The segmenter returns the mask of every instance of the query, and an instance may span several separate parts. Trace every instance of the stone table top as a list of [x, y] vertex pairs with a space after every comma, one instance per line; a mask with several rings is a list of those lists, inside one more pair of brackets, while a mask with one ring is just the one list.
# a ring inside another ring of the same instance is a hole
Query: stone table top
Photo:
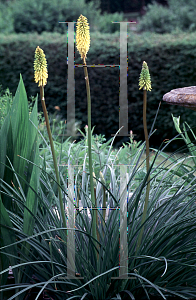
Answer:
[[196, 86], [191, 86], [189, 87], [185, 87], [171, 90], [170, 92], [166, 93], [163, 97], [163, 101], [167, 102], [169, 104], [178, 105], [186, 107], [196, 111]]

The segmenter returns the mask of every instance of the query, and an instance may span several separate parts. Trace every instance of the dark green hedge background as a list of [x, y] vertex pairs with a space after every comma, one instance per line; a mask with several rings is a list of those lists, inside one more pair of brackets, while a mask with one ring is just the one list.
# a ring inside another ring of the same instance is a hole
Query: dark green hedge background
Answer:
[[[147, 62], [150, 71], [152, 83], [152, 91], [147, 94], [147, 119], [149, 131], [153, 122], [159, 103], [162, 99], [163, 95], [172, 89], [187, 86], [196, 85], [196, 34], [181, 33], [160, 35], [154, 34], [134, 34], [128, 30], [128, 92], [129, 114], [129, 130], [134, 131], [136, 141], [144, 140], [142, 117], [143, 92], [138, 87], [138, 82], [143, 60]], [[54, 106], [60, 106], [60, 113], [64, 119], [68, 118], [66, 113], [67, 102], [67, 36], [56, 33], [44, 33], [40, 35], [34, 34], [0, 35], [0, 82], [5, 90], [7, 86], [14, 95], [19, 81], [19, 75], [22, 74], [28, 97], [35, 96], [39, 92], [39, 88], [34, 82], [34, 73], [33, 66], [35, 49], [38, 45], [44, 50], [48, 64], [49, 79], [45, 89], [46, 106], [50, 114], [55, 112]], [[108, 138], [118, 130], [119, 126], [119, 67], [107, 67], [105, 68], [88, 68], [91, 89], [92, 111], [92, 126], [96, 125], [94, 133], [103, 134]], [[176, 135], [172, 120], [171, 113], [175, 116], [181, 116], [181, 121], [187, 121], [190, 126], [196, 126], [196, 112], [185, 108], [162, 103], [155, 127], [157, 131], [151, 138], [150, 147], [159, 147], [163, 139], [170, 139]], [[90, 49], [87, 56], [87, 64], [114, 64], [119, 65], [120, 50], [119, 45], [119, 33], [109, 34], [92, 33]], [[87, 123], [87, 107], [86, 90], [83, 68], [75, 68], [76, 119], [82, 121], [81, 130]], [[76, 48], [75, 53], [75, 63], [83, 63]], [[176, 142], [168, 149], [175, 150], [182, 144]], [[128, 137], [122, 141], [129, 141]], [[41, 102], [38, 109], [41, 110]]]

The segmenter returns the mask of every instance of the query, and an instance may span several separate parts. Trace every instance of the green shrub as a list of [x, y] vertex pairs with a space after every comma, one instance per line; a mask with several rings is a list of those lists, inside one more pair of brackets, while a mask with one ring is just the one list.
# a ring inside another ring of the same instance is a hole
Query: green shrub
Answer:
[[186, 6], [193, 9], [193, 11], [196, 7], [196, 3], [195, 0], [185, 0], [187, 1], [181, 0], [177, 0], [179, 1], [173, 0], [167, 0], [168, 2], [169, 8], [173, 10], [180, 11], [183, 6]]
[[0, 3], [0, 32], [5, 34], [13, 32], [13, 23], [12, 8], [8, 5], [1, 2]]
[[95, 31], [108, 32], [112, 33], [119, 30], [120, 27], [119, 24], [112, 24], [112, 21], [123, 21], [123, 14], [118, 13], [101, 15], [101, 12], [99, 8], [99, 3], [93, 1], [85, 4], [85, 0], [65, 0], [58, 0], [54, 2], [49, 2], [46, 0], [37, 0], [33, 1], [27, 0], [20, 0], [16, 2], [10, 3], [10, 7], [12, 8], [13, 12], [13, 30], [17, 33], [38, 32], [39, 34], [44, 31], [50, 32], [54, 32], [65, 33], [67, 29], [67, 23], [58, 23], [63, 21], [72, 22], [76, 22], [78, 18], [81, 13], [86, 16], [88, 20], [91, 27], [91, 31]]
[[196, 29], [196, 22], [195, 18], [196, 2], [193, 0], [188, 0], [185, 2], [181, 0], [177, 1], [173, 0], [168, 0], [170, 10], [172, 10], [175, 14], [177, 17], [177, 24], [180, 29], [186, 31], [192, 31]]
[[177, 29], [177, 28], [183, 31], [193, 31], [196, 29], [195, 12], [196, 6], [196, 2], [191, 0], [185, 1], [187, 2], [182, 1], [168, 0], [169, 8], [161, 6], [155, 2], [147, 6], [147, 11], [145, 15], [139, 19], [139, 23], [138, 30], [141, 31], [148, 31], [160, 33], [170, 33]]
[[149, 4], [147, 8], [147, 12], [143, 17], [139, 19], [139, 23], [138, 30], [141, 31], [148, 31], [160, 33], [167, 33], [172, 31], [175, 27], [176, 21], [176, 17], [175, 13], [167, 8], [160, 5], [156, 3], [152, 4]]
[[61, 0], [54, 1], [40, 0], [31, 1], [27, 0], [20, 0], [11, 4], [12, 9], [13, 7], [14, 30], [16, 33], [23, 32], [21, 33], [32, 32], [36, 32], [40, 33], [44, 31], [52, 32], [56, 31], [61, 33], [65, 32], [67, 27], [66, 24], [59, 24], [59, 21], [69, 21], [67, 22], [77, 21], [77, 19], [81, 13], [87, 17], [90, 23], [94, 20], [99, 12], [98, 7], [93, 2], [86, 4], [84, 0], [65, 0], [67, 1]]
[[95, 25], [95, 29], [103, 33], [113, 33], [117, 31], [120, 31], [120, 24], [118, 23], [114, 24], [111, 22], [118, 22], [123, 21], [123, 14], [121, 13], [116, 13], [118, 12], [111, 14], [109, 14], [105, 13], [99, 17]]

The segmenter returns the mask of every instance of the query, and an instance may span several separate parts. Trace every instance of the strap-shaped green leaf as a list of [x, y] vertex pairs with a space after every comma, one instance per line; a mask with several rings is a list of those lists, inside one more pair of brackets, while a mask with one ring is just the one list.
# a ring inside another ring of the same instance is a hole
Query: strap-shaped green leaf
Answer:
[[[17, 252], [17, 248], [15, 244], [10, 247], [8, 247], [4, 250], [3, 248], [4, 246], [12, 244], [16, 242], [16, 238], [13, 230], [12, 229], [13, 227], [8, 214], [2, 202], [1, 195], [0, 196], [0, 219], [1, 235], [1, 239], [0, 258], [2, 265], [2, 270], [8, 268], [10, 263], [12, 267], [13, 265], [17, 264], [17, 260], [15, 257]], [[4, 284], [8, 274], [4, 275], [3, 273], [1, 278], [1, 274], [0, 276], [1, 280], [1, 285]], [[17, 282], [17, 269], [13, 270], [13, 271], [16, 282]], [[1, 252], [6, 252], [7, 254], [6, 256]]]

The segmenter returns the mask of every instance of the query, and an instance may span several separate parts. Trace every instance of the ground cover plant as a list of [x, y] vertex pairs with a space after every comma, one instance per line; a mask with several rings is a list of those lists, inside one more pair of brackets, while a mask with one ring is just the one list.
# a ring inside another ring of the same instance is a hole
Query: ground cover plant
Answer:
[[[172, 118], [179, 135], [172, 140], [162, 144], [158, 150], [152, 149], [155, 154], [154, 159], [149, 159], [147, 141], [153, 133], [153, 125], [144, 143], [134, 141], [132, 132], [130, 132], [130, 142], [117, 150], [112, 147], [115, 137], [106, 143], [103, 136], [94, 136], [89, 113], [88, 123], [81, 141], [77, 143], [68, 139], [62, 142], [54, 141], [51, 133], [46, 108], [44, 112], [48, 135], [43, 137], [37, 115], [37, 96], [31, 113], [29, 114], [27, 94], [21, 77], [13, 102], [4, 119], [0, 133], [1, 144], [0, 159], [0, 188], [1, 238], [0, 259], [1, 293], [3, 299], [8, 291], [13, 294], [8, 299], [38, 299], [41, 295], [50, 299], [149, 299], [153, 296], [165, 299], [169, 296], [177, 296], [183, 299], [190, 299], [196, 297], [195, 236], [195, 208], [196, 192], [195, 163], [196, 150], [195, 143], [196, 138], [190, 128], [183, 127], [183, 133], [180, 128], [179, 118]], [[164, 152], [168, 144], [174, 142], [176, 138], [183, 138], [188, 147], [189, 155], [182, 155], [176, 158], [175, 153], [168, 155]], [[37, 72], [35, 78], [40, 85], [41, 101], [45, 102], [44, 87], [47, 79], [46, 64], [44, 60], [41, 78]], [[149, 86], [149, 72], [140, 76], [140, 88], [144, 89], [144, 100]], [[10, 265], [15, 279], [13, 284], [6, 283]], [[90, 105], [90, 90], [87, 80], [89, 74], [85, 72], [88, 104]], [[38, 49], [36, 53], [42, 65], [43, 52]], [[82, 47], [82, 58], [84, 59], [88, 48]], [[127, 223], [125, 231], [121, 230], [125, 219]], [[142, 162], [141, 157], [146, 151], [146, 155]], [[125, 206], [126, 214], [122, 213]], [[158, 160], [161, 155], [162, 161]]]

